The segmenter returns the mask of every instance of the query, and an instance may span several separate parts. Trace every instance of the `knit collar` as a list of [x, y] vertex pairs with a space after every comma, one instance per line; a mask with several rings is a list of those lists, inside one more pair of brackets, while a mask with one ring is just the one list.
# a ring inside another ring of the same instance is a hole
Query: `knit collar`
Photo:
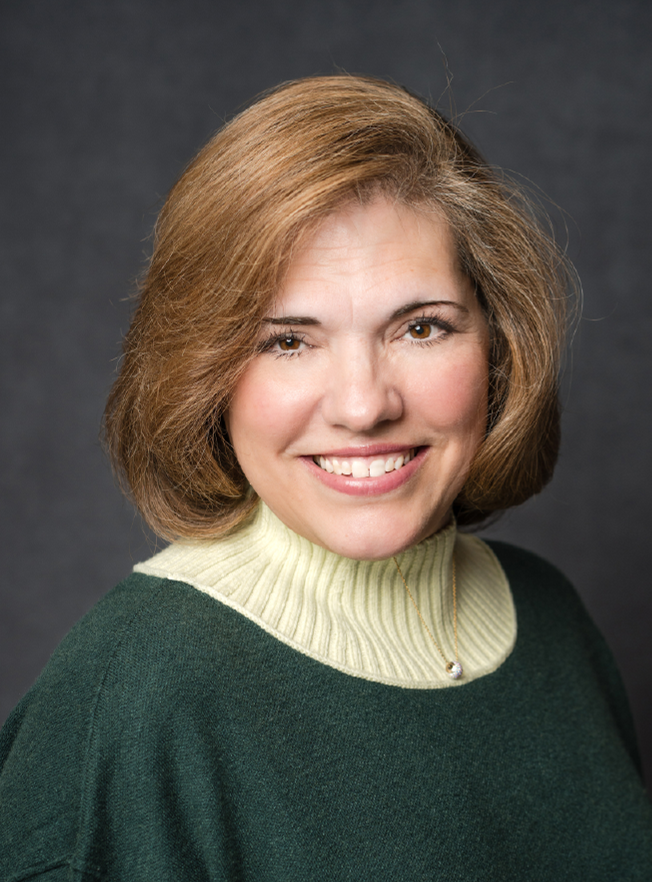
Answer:
[[273, 636], [297, 650], [350, 675], [407, 688], [436, 688], [467, 683], [496, 669], [512, 651], [516, 634], [515, 612], [506, 576], [489, 547], [476, 537], [457, 533], [454, 523], [399, 555], [398, 562], [420, 611], [447, 659], [455, 658], [452, 593], [452, 558], [456, 556], [459, 656], [464, 668], [464, 678], [453, 682], [445, 672], [444, 663], [418, 617], [402, 583], [393, 560], [361, 561], [339, 556], [292, 532], [261, 502], [251, 522], [223, 540], [178, 541], [135, 569], [139, 572], [185, 582], [250, 618]]

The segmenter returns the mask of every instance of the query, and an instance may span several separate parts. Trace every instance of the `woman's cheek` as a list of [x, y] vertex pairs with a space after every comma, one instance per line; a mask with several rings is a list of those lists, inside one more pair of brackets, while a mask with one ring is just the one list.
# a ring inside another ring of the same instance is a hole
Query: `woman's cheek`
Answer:
[[288, 364], [277, 366], [272, 359], [261, 358], [252, 364], [238, 383], [227, 416], [227, 427], [238, 456], [246, 454], [255, 455], [260, 444], [264, 443], [265, 448], [282, 447], [300, 432], [309, 408], [309, 397], [305, 382], [297, 382], [297, 376], [291, 378], [294, 382], [288, 382]]
[[438, 364], [433, 372], [421, 373], [412, 391], [412, 406], [420, 409], [433, 425], [445, 429], [465, 429], [473, 436], [479, 431], [483, 434], [486, 423], [488, 402], [488, 366], [483, 352], [479, 351], [475, 358], [459, 360], [447, 365]]

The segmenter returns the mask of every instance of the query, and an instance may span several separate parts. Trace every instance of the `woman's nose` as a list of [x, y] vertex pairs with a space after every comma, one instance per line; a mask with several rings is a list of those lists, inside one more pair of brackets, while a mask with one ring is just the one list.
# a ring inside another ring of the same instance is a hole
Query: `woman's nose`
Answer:
[[326, 389], [322, 402], [322, 415], [329, 424], [344, 427], [356, 433], [371, 431], [381, 423], [399, 419], [403, 412], [403, 401], [396, 375], [392, 377], [391, 366], [385, 363], [381, 355], [363, 347], [347, 347], [347, 351], [339, 353], [330, 366], [330, 375], [327, 380]]

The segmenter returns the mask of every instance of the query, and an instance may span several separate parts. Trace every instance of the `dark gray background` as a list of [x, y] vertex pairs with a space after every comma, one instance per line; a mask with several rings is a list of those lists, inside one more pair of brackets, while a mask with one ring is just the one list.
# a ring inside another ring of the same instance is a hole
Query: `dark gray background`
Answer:
[[154, 546], [117, 493], [97, 439], [101, 413], [129, 315], [128, 295], [149, 248], [147, 240], [160, 201], [186, 162], [222, 121], [256, 93], [287, 78], [342, 69], [393, 78], [455, 112], [489, 159], [535, 182], [566, 214], [556, 213], [558, 226], [569, 225], [569, 250], [585, 285], [585, 305], [564, 381], [564, 446], [555, 481], [539, 498], [510, 514], [491, 532], [543, 553], [571, 576], [613, 649], [629, 689], [650, 781], [652, 774], [650, 531], [650, 373], [652, 330], [650, 231], [652, 132], [652, 5], [645, 0], [619, 2], [491, 0], [382, 0], [293, 2], [201, 0], [36, 0], [4, 0], [0, 6], [1, 124], [1, 334], [2, 578], [0, 602], [0, 719], [6, 716], [74, 621]]

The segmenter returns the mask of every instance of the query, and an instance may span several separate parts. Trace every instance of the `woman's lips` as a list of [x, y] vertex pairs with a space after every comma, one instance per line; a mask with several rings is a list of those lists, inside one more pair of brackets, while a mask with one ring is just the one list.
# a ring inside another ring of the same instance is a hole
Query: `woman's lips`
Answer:
[[350, 476], [358, 478], [380, 477], [393, 471], [397, 471], [406, 465], [414, 457], [415, 449], [413, 448], [408, 450], [383, 456], [314, 456], [313, 461], [325, 471], [331, 474]]
[[336, 455], [307, 457], [301, 457], [313, 474], [325, 485], [348, 495], [361, 495], [365, 496], [380, 495], [395, 489], [406, 483], [419, 468], [427, 452], [427, 447], [403, 448], [385, 453], [376, 452], [367, 456]]

